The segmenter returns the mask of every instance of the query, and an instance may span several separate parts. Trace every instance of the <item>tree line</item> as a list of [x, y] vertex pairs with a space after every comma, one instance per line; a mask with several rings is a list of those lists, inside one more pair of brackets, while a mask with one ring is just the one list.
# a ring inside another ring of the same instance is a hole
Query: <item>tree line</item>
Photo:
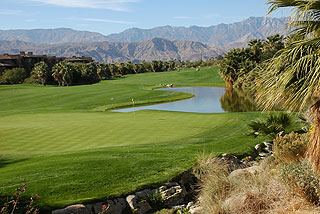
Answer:
[[249, 41], [246, 48], [237, 48], [230, 51], [224, 56], [220, 64], [221, 65], [220, 72], [221, 75], [225, 80], [229, 88], [230, 87], [249, 87], [254, 85], [257, 75], [257, 69], [263, 65], [267, 61], [274, 57], [279, 50], [283, 49], [285, 45], [284, 41], [284, 37], [278, 34], [270, 36], [265, 40], [259, 39], [254, 39]]
[[97, 83], [102, 80], [106, 80], [115, 77], [129, 74], [133, 74], [151, 72], [163, 72], [180, 69], [213, 65], [215, 62], [215, 58], [211, 58], [206, 61], [199, 60], [194, 62], [173, 60], [169, 61], [163, 61], [155, 60], [151, 62], [133, 63], [129, 62], [125, 63], [115, 63], [111, 64], [105, 63], [74, 63], [62, 61], [58, 63], [51, 68], [43, 61], [36, 64], [29, 75], [24, 68], [15, 68], [6, 70], [0, 77], [0, 83], [7, 84], [29, 83], [33, 84], [36, 83], [45, 85], [47, 84], [65, 86]]

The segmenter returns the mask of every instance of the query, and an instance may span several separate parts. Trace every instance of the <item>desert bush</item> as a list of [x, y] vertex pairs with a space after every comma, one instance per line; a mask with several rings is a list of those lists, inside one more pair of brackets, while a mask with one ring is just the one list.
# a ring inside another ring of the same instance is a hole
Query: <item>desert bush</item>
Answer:
[[200, 185], [201, 189], [200, 195], [201, 199], [201, 206], [205, 213], [225, 213], [225, 209], [223, 203], [223, 202], [228, 196], [233, 188], [230, 179], [228, 178], [229, 174], [229, 170], [227, 165], [223, 162], [218, 159], [200, 159], [194, 170], [194, 174], [202, 181]]
[[307, 145], [309, 140], [309, 134], [299, 134], [291, 132], [291, 133], [284, 136], [278, 136], [274, 141], [273, 152], [274, 150], [274, 157], [278, 163], [283, 163], [300, 162], [303, 158], [305, 154]]
[[21, 200], [23, 199], [23, 195], [27, 189], [29, 187], [25, 184], [22, 184], [22, 186], [15, 189], [15, 190], [12, 197], [8, 197], [7, 202], [4, 203], [2, 207], [0, 205], [0, 214], [12, 214], [19, 213], [34, 214], [38, 214], [39, 209], [35, 208], [34, 205], [35, 200], [39, 199], [39, 195], [33, 195], [30, 197], [29, 204], [24, 204], [25, 202]]
[[210, 165], [197, 170], [197, 171], [201, 171], [201, 189], [199, 194], [200, 204], [204, 213], [231, 214], [229, 213], [245, 214], [282, 213], [280, 214], [299, 213], [319, 213], [319, 209], [303, 197], [290, 190], [290, 189], [285, 180], [280, 177], [273, 158], [267, 158], [262, 161], [258, 167], [259, 171], [255, 173], [247, 171], [246, 173], [236, 173], [230, 176], [226, 169], [225, 165], [221, 165], [219, 161], [214, 162], [202, 160], [198, 166], [206, 163]]
[[300, 163], [292, 163], [287, 165], [283, 165], [280, 172], [281, 177], [285, 183], [289, 185], [292, 191], [301, 195], [306, 198], [310, 202], [315, 204], [319, 204], [320, 190], [320, 181], [319, 179], [314, 172], [311, 167], [310, 164], [305, 161], [304, 161]]
[[255, 136], [256, 137], [261, 135], [266, 136], [270, 136], [272, 139], [275, 138], [278, 133], [285, 130], [291, 124], [293, 120], [292, 116], [288, 113], [284, 112], [282, 112], [278, 114], [276, 113], [269, 113], [265, 115], [261, 118], [257, 120], [251, 121], [248, 125], [250, 130], [249, 131], [249, 135]]
[[25, 69], [21, 68], [12, 68], [14, 69], [5, 70], [5, 71], [0, 78], [0, 80], [2, 83], [9, 84], [14, 84], [23, 83], [24, 79], [27, 77], [27, 73], [26, 73]]
[[181, 208], [179, 209], [164, 209], [156, 212], [153, 214], [190, 214], [190, 212], [185, 208]]

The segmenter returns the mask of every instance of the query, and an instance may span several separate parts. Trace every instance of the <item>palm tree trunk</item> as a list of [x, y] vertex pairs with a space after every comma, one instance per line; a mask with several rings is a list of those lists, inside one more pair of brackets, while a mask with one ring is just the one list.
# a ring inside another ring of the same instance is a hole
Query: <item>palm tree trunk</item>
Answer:
[[312, 165], [313, 168], [315, 172], [320, 172], [320, 100], [319, 100], [311, 107], [311, 111], [310, 116], [311, 114], [313, 118], [314, 116], [314, 120], [312, 136], [309, 142], [307, 148], [306, 156], [309, 161]]

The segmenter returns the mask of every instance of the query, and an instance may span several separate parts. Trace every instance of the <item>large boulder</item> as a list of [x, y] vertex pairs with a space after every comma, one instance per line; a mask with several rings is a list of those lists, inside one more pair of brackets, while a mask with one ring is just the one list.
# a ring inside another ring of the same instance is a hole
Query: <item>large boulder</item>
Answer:
[[131, 209], [132, 210], [136, 213], [140, 214], [144, 214], [151, 210], [152, 210], [152, 208], [145, 198], [138, 197], [137, 195], [130, 195], [126, 197], [126, 201]]
[[263, 143], [265, 147], [264, 148], [265, 151], [269, 153], [273, 153], [273, 144], [271, 143], [265, 142]]
[[250, 176], [251, 175], [255, 175], [259, 173], [263, 170], [261, 167], [262, 166], [253, 166], [246, 168], [242, 169], [238, 169], [231, 172], [229, 176], [230, 179], [236, 179], [240, 177]]
[[184, 187], [180, 186], [178, 183], [174, 182], [169, 182], [171, 183], [166, 183], [165, 185], [160, 187], [158, 190], [161, 193], [165, 206], [170, 207], [172, 207], [180, 204], [184, 202], [184, 197], [185, 197], [187, 193]]
[[72, 205], [67, 207], [63, 209], [60, 209], [52, 211], [52, 214], [92, 214], [91, 210], [86, 207], [85, 205], [81, 204], [75, 204], [77, 205]]
[[227, 153], [225, 153], [224, 155], [223, 153], [221, 160], [225, 162], [228, 166], [229, 170], [232, 171], [243, 167], [243, 165], [242, 161], [235, 156]]

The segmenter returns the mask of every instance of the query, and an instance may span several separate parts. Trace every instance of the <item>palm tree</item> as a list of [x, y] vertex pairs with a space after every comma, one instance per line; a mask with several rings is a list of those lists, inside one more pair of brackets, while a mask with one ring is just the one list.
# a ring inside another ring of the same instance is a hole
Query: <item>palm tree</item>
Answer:
[[55, 65], [52, 69], [53, 72], [52, 75], [55, 79], [57, 81], [58, 81], [59, 86], [63, 86], [67, 85], [67, 86], [71, 85], [72, 81], [72, 77], [73, 67], [72, 65], [63, 61]]
[[268, 4], [270, 4], [269, 13], [271, 13], [279, 8], [292, 8], [292, 14], [288, 26], [293, 29], [283, 49], [277, 53], [275, 57], [270, 60], [264, 68], [261, 80], [264, 86], [264, 91], [260, 94], [259, 99], [266, 107], [271, 107], [277, 103], [283, 101], [286, 107], [296, 110], [302, 111], [308, 104], [309, 98], [317, 98], [317, 101], [312, 105], [311, 109], [314, 125], [314, 129], [313, 136], [309, 143], [307, 151], [307, 157], [312, 164], [315, 171], [320, 172], [320, 100], [319, 96], [320, 88], [320, 14], [320, 0], [268, 0]]
[[249, 40], [248, 45], [251, 49], [253, 53], [253, 59], [254, 61], [259, 63], [261, 61], [262, 49], [263, 48], [262, 41], [261, 39], [254, 39], [250, 41]]
[[283, 42], [282, 42], [284, 38], [278, 34], [277, 34], [267, 37], [266, 41], [264, 42], [264, 46], [263, 44], [265, 50], [263, 51], [269, 51], [267, 50], [275, 51], [279, 50], [283, 48], [284, 48]]
[[255, 65], [253, 61], [252, 62], [253, 54], [249, 48], [241, 49], [237, 48], [232, 50], [227, 53], [223, 59], [223, 61], [221, 67], [219, 71], [220, 75], [224, 78], [227, 84], [227, 88], [232, 88], [232, 85], [236, 82], [239, 77], [246, 74], [251, 70], [252, 70]]
[[39, 80], [40, 80], [43, 85], [46, 85], [46, 82], [48, 78], [50, 75], [50, 71], [48, 66], [45, 62], [41, 61], [41, 62], [35, 64], [34, 68], [32, 70], [32, 74], [35, 74]]

